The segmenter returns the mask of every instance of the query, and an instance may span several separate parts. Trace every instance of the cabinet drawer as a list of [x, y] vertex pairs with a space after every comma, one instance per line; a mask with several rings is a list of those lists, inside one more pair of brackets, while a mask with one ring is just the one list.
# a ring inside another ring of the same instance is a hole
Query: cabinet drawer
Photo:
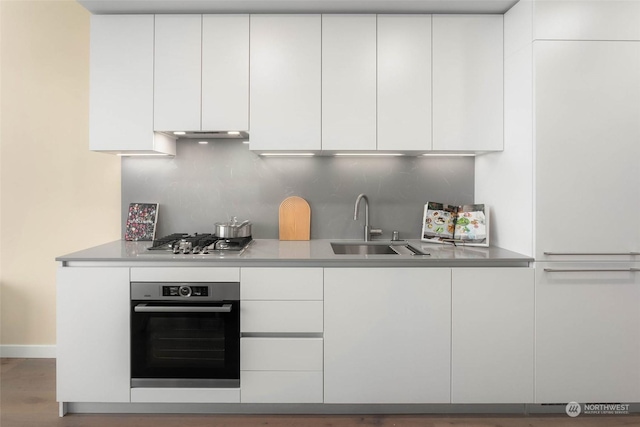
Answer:
[[323, 332], [323, 301], [243, 301], [241, 304], [241, 332], [270, 333], [312, 333]]
[[241, 370], [246, 371], [323, 371], [323, 338], [241, 338]]
[[298, 371], [294, 372], [278, 371], [241, 371], [241, 403], [323, 403], [323, 371]]
[[236, 388], [220, 389], [198, 388], [131, 388], [131, 402], [138, 403], [240, 403], [240, 389]]
[[242, 268], [241, 273], [241, 300], [323, 300], [323, 268]]
[[197, 267], [169, 267], [165, 268], [149, 267], [139, 267], [137, 268], [131, 268], [130, 277], [132, 282], [137, 281], [181, 282], [238, 282], [240, 277], [240, 268], [219, 268]]

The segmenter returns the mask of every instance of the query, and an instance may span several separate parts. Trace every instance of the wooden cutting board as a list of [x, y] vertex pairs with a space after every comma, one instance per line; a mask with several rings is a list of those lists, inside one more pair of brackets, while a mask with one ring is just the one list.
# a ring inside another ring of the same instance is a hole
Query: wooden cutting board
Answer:
[[287, 198], [280, 204], [279, 211], [279, 240], [310, 240], [310, 206], [306, 200], [297, 196], [292, 196]]

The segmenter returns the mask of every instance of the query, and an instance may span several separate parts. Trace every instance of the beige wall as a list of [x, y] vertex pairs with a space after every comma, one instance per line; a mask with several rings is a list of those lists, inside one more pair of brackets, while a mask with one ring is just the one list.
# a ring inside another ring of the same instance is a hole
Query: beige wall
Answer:
[[55, 290], [56, 256], [120, 238], [120, 159], [114, 156], [90, 152], [88, 148], [89, 70], [89, 13], [74, 1], [30, 1], [2, 0], [0, 4], [0, 237], [1, 345], [54, 345], [56, 341], [55, 330]]

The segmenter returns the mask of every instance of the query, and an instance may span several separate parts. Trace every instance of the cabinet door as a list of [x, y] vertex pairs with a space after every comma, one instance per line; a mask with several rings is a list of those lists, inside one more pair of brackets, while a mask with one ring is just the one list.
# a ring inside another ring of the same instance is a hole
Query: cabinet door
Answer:
[[129, 268], [83, 268], [59, 267], [57, 273], [57, 400], [61, 402], [130, 402], [130, 301]]
[[154, 107], [154, 130], [163, 131], [197, 131], [201, 129], [200, 117], [201, 105], [201, 61], [202, 39], [202, 15], [155, 15]]
[[376, 15], [322, 15], [322, 150], [376, 150]]
[[534, 379], [534, 270], [530, 268], [457, 268], [452, 270], [452, 383], [451, 387], [452, 403], [533, 403]]
[[587, 40], [602, 41], [607, 40], [640, 41], [640, 1], [620, 1], [598, 0], [586, 1], [556, 0], [554, 1], [540, 1], [535, 3], [533, 20], [536, 40]]
[[391, 268], [327, 268], [325, 272], [325, 312], [324, 339], [325, 403], [450, 403], [451, 269]]
[[543, 252], [621, 252], [640, 251], [640, 229], [634, 219], [640, 215], [640, 110], [640, 47], [638, 43], [610, 42], [551, 41], [536, 43], [535, 95], [536, 103], [536, 259], [562, 259], [557, 256], [546, 256]]
[[90, 58], [90, 149], [95, 151], [175, 154], [175, 142], [161, 136], [155, 138], [153, 132], [153, 73], [154, 17], [150, 15], [91, 15]]
[[202, 130], [211, 131], [247, 131], [249, 127], [249, 15], [204, 15], [202, 25]]
[[[597, 402], [638, 402], [640, 398], [640, 272], [630, 270], [634, 263], [538, 263], [536, 267], [536, 403]], [[590, 269], [621, 270], [617, 271], [594, 272]]]
[[503, 150], [503, 15], [433, 15], [433, 150], [487, 151]]
[[251, 93], [250, 116], [250, 150], [283, 150], [300, 151], [321, 149], [321, 15], [251, 15], [250, 44], [250, 89]]
[[432, 150], [431, 73], [432, 66], [431, 49], [431, 15], [378, 15], [377, 24], [377, 98], [378, 105], [377, 118], [377, 149], [382, 150]]

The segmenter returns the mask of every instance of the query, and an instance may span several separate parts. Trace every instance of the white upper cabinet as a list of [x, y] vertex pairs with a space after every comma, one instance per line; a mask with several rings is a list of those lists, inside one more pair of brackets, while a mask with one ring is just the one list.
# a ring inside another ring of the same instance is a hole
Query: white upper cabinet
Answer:
[[175, 141], [164, 136], [153, 134], [154, 94], [153, 87], [154, 59], [153, 55], [154, 37], [154, 17], [150, 15], [92, 15], [91, 20], [90, 61], [90, 149], [96, 151], [127, 153], [152, 153], [175, 154]]
[[160, 131], [200, 131], [201, 81], [202, 20], [202, 15], [155, 15], [154, 107], [154, 129]]
[[251, 93], [250, 118], [250, 150], [283, 150], [300, 151], [321, 149], [321, 15], [251, 15], [250, 32], [250, 89]]
[[[541, 41], [535, 45], [536, 187], [536, 259], [563, 260], [562, 255], [546, 255], [545, 252], [560, 253], [624, 253], [640, 251], [640, 231], [636, 219], [640, 213], [640, 109], [640, 46], [633, 42]], [[564, 259], [576, 259], [574, 255]]]
[[636, 1], [593, 0], [587, 1], [562, 0], [536, 1], [534, 5], [534, 15], [535, 39], [542, 40], [619, 40], [623, 41], [640, 40], [640, 2]]
[[322, 15], [322, 150], [376, 150], [376, 15]]
[[433, 15], [433, 150], [482, 151], [498, 151], [503, 149], [503, 15]]
[[201, 126], [202, 130], [225, 131], [247, 131], [249, 127], [249, 15], [204, 15], [202, 25], [202, 97]]
[[378, 15], [377, 26], [377, 150], [432, 150], [431, 74], [431, 15]]
[[249, 97], [249, 15], [155, 15], [155, 38], [154, 129], [160, 131], [244, 131], [248, 130]]

